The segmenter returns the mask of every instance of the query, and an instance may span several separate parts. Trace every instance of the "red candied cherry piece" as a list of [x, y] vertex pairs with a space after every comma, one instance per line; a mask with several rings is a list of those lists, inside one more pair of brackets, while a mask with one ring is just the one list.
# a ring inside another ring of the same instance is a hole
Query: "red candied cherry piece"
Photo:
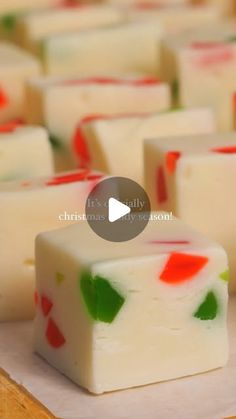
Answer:
[[224, 44], [220, 42], [208, 41], [210, 42], [202, 42], [198, 41], [200, 42], [195, 42], [191, 44], [191, 47], [194, 49], [210, 49], [215, 48], [224, 47]]
[[54, 348], [59, 348], [64, 345], [66, 341], [63, 335], [56, 324], [52, 318], [49, 318], [46, 331], [46, 337], [48, 341], [49, 344]]
[[89, 169], [86, 170], [80, 171], [77, 173], [73, 173], [60, 176], [57, 176], [50, 180], [46, 182], [47, 187], [48, 186], [56, 186], [80, 181], [84, 181], [88, 180], [89, 181], [94, 180], [98, 180], [102, 178], [102, 175], [98, 174], [92, 174]]
[[41, 305], [42, 311], [45, 317], [49, 314], [53, 306], [53, 303], [52, 302], [47, 296], [43, 295], [41, 297]]
[[14, 132], [17, 128], [25, 124], [24, 123], [22, 120], [18, 119], [14, 120], [13, 120], [0, 125], [0, 133], [10, 133]]
[[176, 165], [179, 158], [181, 157], [181, 153], [177, 151], [171, 151], [166, 154], [166, 167], [169, 173], [174, 173], [176, 169]]
[[161, 280], [169, 284], [178, 284], [192, 278], [194, 276], [208, 263], [208, 258], [203, 256], [179, 253], [172, 253], [169, 258], [160, 276]]
[[81, 168], [85, 168], [89, 166], [91, 162], [91, 158], [84, 134], [81, 125], [81, 123], [77, 128], [74, 136], [72, 140], [73, 148], [75, 152], [79, 159], [79, 163]]
[[9, 99], [7, 95], [1, 87], [0, 88], [0, 108], [2, 108], [6, 107], [9, 103]]
[[235, 154], [236, 152], [236, 146], [227, 146], [229, 147], [224, 147], [212, 149], [211, 151], [213, 152], [225, 154]]
[[59, 7], [66, 8], [76, 8], [81, 7], [86, 5], [80, 3], [76, 0], [63, 0], [59, 3]]
[[157, 169], [156, 177], [157, 195], [157, 199], [159, 204], [166, 202], [168, 198], [167, 191], [167, 187], [166, 185], [165, 174], [162, 166]]

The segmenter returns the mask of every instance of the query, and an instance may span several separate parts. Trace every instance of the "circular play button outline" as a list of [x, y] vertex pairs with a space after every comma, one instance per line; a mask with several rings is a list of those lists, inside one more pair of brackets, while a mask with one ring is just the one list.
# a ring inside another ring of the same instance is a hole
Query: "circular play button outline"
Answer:
[[87, 198], [86, 205], [86, 220], [94, 232], [103, 239], [113, 242], [122, 242], [130, 240], [134, 238], [144, 230], [149, 221], [151, 208], [149, 198], [145, 190], [136, 182], [130, 179], [123, 177], [111, 177], [98, 182], [94, 187]]

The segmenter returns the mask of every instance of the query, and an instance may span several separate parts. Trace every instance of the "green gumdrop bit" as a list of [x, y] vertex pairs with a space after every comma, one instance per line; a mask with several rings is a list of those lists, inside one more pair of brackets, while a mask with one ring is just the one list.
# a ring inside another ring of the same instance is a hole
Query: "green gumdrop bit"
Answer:
[[194, 318], [195, 317], [201, 320], [211, 320], [215, 319], [218, 313], [218, 303], [215, 295], [212, 291], [207, 294], [207, 295], [205, 299], [194, 314]]
[[228, 270], [224, 271], [224, 272], [220, 274], [220, 278], [226, 282], [229, 282], [230, 278], [229, 270]]
[[179, 83], [177, 79], [176, 79], [172, 82], [171, 86], [172, 96], [174, 101], [178, 101], [177, 100], [179, 96]]
[[80, 282], [80, 286], [82, 294], [88, 310], [90, 314], [94, 320], [99, 320], [106, 323], [112, 323], [112, 322], [120, 310], [125, 300], [112, 286], [108, 280], [98, 275], [94, 277], [88, 272], [82, 274]]
[[225, 39], [225, 42], [227, 42], [231, 43], [236, 42], [236, 35], [233, 35]]
[[50, 134], [49, 139], [50, 142], [53, 148], [53, 149], [58, 150], [62, 148], [62, 144], [59, 139], [59, 138], [52, 134]]
[[14, 29], [16, 22], [16, 15], [6, 15], [1, 18], [1, 23], [4, 29], [8, 31], [10, 31]]

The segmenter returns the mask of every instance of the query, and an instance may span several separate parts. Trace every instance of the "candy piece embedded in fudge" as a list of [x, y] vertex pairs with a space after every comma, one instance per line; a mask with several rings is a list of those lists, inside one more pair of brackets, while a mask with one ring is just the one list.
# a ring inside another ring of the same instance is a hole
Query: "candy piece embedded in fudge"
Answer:
[[28, 179], [16, 182], [0, 182], [0, 220], [1, 242], [5, 244], [0, 249], [1, 276], [0, 281], [0, 321], [27, 319], [32, 318], [34, 313], [33, 293], [34, 289], [34, 239], [39, 232], [62, 227], [77, 221], [83, 217], [86, 200], [91, 190], [104, 176], [97, 172], [91, 172], [87, 170], [80, 170], [73, 172], [63, 173], [57, 176], [44, 178]]
[[29, 126], [23, 126], [20, 122], [14, 121], [10, 121], [0, 126], [0, 157], [1, 161], [0, 168], [0, 181], [6, 181], [15, 180], [52, 175], [54, 170], [53, 167], [53, 157], [51, 147], [48, 138], [47, 132], [43, 127]]
[[127, 115], [112, 117], [102, 117], [86, 118], [80, 122], [74, 137], [74, 150], [77, 155], [78, 161], [80, 167], [88, 167], [97, 169], [114, 176], [124, 176], [132, 179], [141, 184], [143, 183], [143, 143], [144, 139], [156, 136], [163, 138], [167, 136], [215, 133], [217, 130], [216, 122], [213, 113], [210, 109], [190, 109], [156, 114], [127, 116]]
[[3, 123], [15, 118], [21, 118], [25, 119], [27, 103], [26, 98], [26, 81], [33, 77], [39, 76], [41, 69], [41, 65], [37, 59], [19, 48], [7, 42], [0, 42], [0, 123]]
[[[199, 373], [224, 366], [228, 358], [227, 328], [226, 324], [228, 291], [227, 282], [221, 278], [221, 273], [227, 271], [227, 258], [223, 248], [195, 232], [176, 219], [166, 221], [150, 221], [146, 229], [136, 238], [127, 242], [111, 244], [95, 235], [85, 221], [66, 228], [47, 233], [40, 234], [36, 240], [36, 284], [38, 301], [47, 298], [50, 304], [45, 305], [37, 304], [35, 328], [35, 350], [52, 365], [75, 382], [93, 393], [100, 393], [158, 382]], [[160, 218], [160, 213], [152, 213], [152, 220]], [[58, 283], [58, 274], [64, 279]]]
[[232, 198], [233, 190], [233, 184], [236, 174], [236, 133], [221, 134], [171, 138], [167, 138], [165, 142], [158, 139], [145, 141], [145, 184], [153, 209], [160, 209], [170, 211], [192, 226], [220, 243], [228, 253], [232, 279], [231, 287], [235, 290], [236, 284], [234, 280], [236, 273], [235, 252], [236, 206]]
[[163, 36], [163, 31], [161, 25], [149, 21], [147, 22], [138, 22], [121, 24], [103, 28], [74, 33], [50, 36], [43, 41], [41, 58], [43, 59], [44, 66], [46, 74], [55, 75], [67, 75], [90, 76], [95, 74], [100, 75], [111, 75], [120, 74], [124, 75], [133, 73], [158, 75], [160, 66], [160, 58], [161, 40]]
[[115, 24], [125, 20], [124, 12], [119, 8], [115, 8], [108, 5], [84, 4], [77, 3], [77, 7], [68, 7], [64, 6], [55, 8], [47, 9], [40, 13], [36, 12], [29, 13], [18, 19], [15, 30], [15, 35], [18, 43], [19, 43], [24, 47], [34, 52], [40, 52], [40, 42], [44, 40], [45, 38], [56, 34], [60, 34], [68, 32], [86, 30], [103, 26]]
[[[145, 113], [156, 112], [169, 109], [171, 105], [171, 96], [169, 86], [152, 77], [139, 77], [123, 78], [97, 77], [93, 78], [68, 79], [64, 78], [40, 78], [30, 83], [28, 96], [29, 106], [28, 122], [35, 124], [44, 124], [49, 130], [58, 146], [55, 152], [57, 159], [61, 158], [66, 167], [70, 167], [75, 165], [75, 161], [72, 149], [72, 140], [79, 121], [83, 118], [92, 115], [109, 115], [131, 113]], [[57, 169], [61, 169], [61, 164], [57, 164]]]
[[127, 8], [127, 16], [130, 21], [141, 20], [153, 20], [162, 25], [166, 34], [178, 34], [191, 29], [197, 28], [201, 25], [207, 24], [209, 25], [215, 23], [220, 19], [219, 9], [217, 7], [204, 5], [196, 6], [190, 4], [183, 7], [162, 7], [153, 1], [147, 8], [147, 5], [137, 3]]

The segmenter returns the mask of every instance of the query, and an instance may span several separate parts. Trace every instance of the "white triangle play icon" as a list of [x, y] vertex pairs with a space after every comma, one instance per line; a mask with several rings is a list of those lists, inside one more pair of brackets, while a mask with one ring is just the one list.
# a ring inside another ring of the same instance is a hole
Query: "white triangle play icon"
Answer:
[[131, 211], [130, 207], [117, 200], [114, 198], [110, 198], [108, 202], [108, 216], [109, 222], [114, 222], [126, 215], [130, 213]]

